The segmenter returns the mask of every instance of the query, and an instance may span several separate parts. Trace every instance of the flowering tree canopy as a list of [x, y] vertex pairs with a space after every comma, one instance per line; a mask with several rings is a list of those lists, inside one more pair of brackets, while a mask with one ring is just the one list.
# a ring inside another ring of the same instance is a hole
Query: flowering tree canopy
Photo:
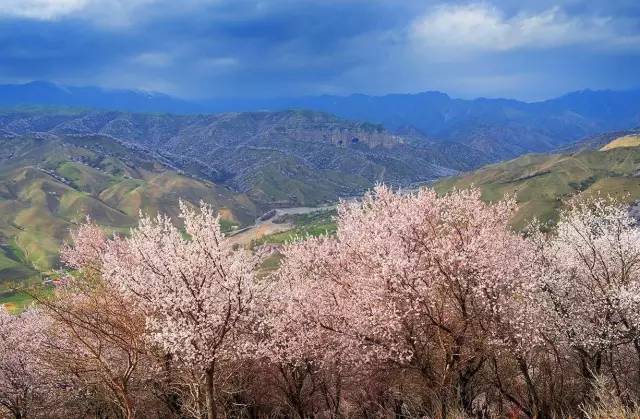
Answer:
[[604, 198], [574, 201], [561, 215], [555, 234], [551, 235], [542, 248], [548, 269], [546, 288], [555, 308], [555, 327], [569, 344], [592, 349], [605, 348], [625, 342], [637, 342], [640, 337], [640, 230], [635, 219], [630, 216], [626, 207]]
[[285, 257], [280, 273], [280, 300], [287, 303], [287, 326], [297, 322], [304, 333], [290, 335], [291, 345], [284, 347], [285, 351], [305, 350], [316, 345], [319, 351], [339, 347], [343, 356], [356, 363], [386, 361], [419, 369], [428, 379], [446, 386], [452, 379], [454, 387], [470, 379], [484, 361], [483, 350], [488, 346], [521, 348], [524, 341], [529, 346], [536, 325], [530, 299], [535, 292], [540, 272], [535, 263], [535, 247], [510, 229], [508, 224], [515, 207], [513, 199], [490, 205], [482, 202], [478, 191], [458, 191], [439, 198], [433, 190], [426, 189], [412, 195], [396, 194], [386, 187], [378, 187], [361, 202], [342, 204], [338, 211], [338, 232], [335, 238], [320, 237], [288, 246], [283, 252]]
[[105, 279], [116, 286], [146, 313], [150, 337], [167, 352], [206, 377], [208, 398], [212, 399], [214, 370], [219, 364], [238, 359], [255, 349], [252, 344], [265, 287], [255, 279], [255, 259], [244, 250], [235, 250], [222, 234], [218, 220], [210, 206], [202, 205], [198, 212], [181, 202], [181, 216], [184, 223], [184, 231], [179, 230], [168, 217], [160, 215], [154, 219], [142, 217], [138, 228], [133, 230], [131, 236], [103, 256]]
[[[495, 203], [483, 202], [477, 190], [455, 191], [439, 197], [431, 188], [403, 196], [381, 185], [358, 202], [342, 203], [337, 210], [337, 235], [311, 238], [283, 246], [281, 266], [269, 276], [256, 275], [257, 252], [234, 248], [224, 236], [212, 208], [204, 204], [197, 210], [181, 204], [182, 228], [164, 216], [144, 217], [128, 237], [109, 237], [91, 221], [73, 233], [74, 243], [62, 249], [61, 259], [70, 269], [68, 281], [51, 296], [37, 297], [38, 307], [15, 317], [0, 309], [0, 413], [16, 416], [71, 416], [88, 406], [87, 413], [132, 418], [143, 415], [214, 418], [221, 413], [230, 416], [451, 417], [459, 410], [477, 417], [542, 417], [599, 410], [602, 417], [635, 417], [631, 408], [640, 398], [640, 228], [625, 207], [605, 198], [569, 202], [555, 227], [547, 231], [533, 229], [526, 234], [513, 231], [509, 224], [517, 204], [510, 197]], [[610, 394], [616, 405], [593, 404], [605, 399], [597, 394]]]
[[44, 339], [43, 331], [47, 328], [47, 321], [34, 309], [30, 309], [18, 316], [9, 314], [4, 308], [0, 306], [0, 416], [29, 417], [43, 414], [43, 409], [47, 406], [49, 387], [49, 379], [39, 360], [37, 351]]

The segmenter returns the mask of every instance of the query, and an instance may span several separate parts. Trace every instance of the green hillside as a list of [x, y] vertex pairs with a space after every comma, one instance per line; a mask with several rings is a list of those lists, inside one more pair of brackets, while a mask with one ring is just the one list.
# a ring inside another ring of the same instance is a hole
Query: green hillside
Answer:
[[514, 221], [515, 227], [522, 227], [535, 216], [544, 221], [554, 219], [558, 210], [567, 199], [578, 194], [586, 195], [600, 193], [613, 195], [625, 201], [634, 201], [640, 199], [640, 147], [630, 146], [628, 141], [619, 141], [615, 138], [609, 147], [605, 146], [600, 150], [585, 150], [574, 153], [560, 154], [538, 154], [528, 155], [509, 161], [487, 166], [477, 171], [462, 176], [445, 179], [436, 183], [435, 187], [438, 192], [445, 192], [454, 188], [466, 188], [473, 185], [481, 189], [483, 198], [489, 201], [495, 201], [507, 194], [515, 194], [520, 205], [520, 209]]
[[246, 196], [213, 183], [188, 176], [168, 166], [161, 161], [107, 137], [97, 136], [53, 136], [41, 137], [32, 136], [0, 138], [0, 292], [15, 283], [38, 278], [40, 272], [45, 272], [57, 266], [57, 252], [62, 242], [68, 238], [69, 231], [88, 216], [107, 230], [125, 232], [135, 224], [140, 211], [150, 214], [162, 212], [175, 217], [178, 212], [178, 202], [180, 198], [194, 205], [202, 201], [212, 204], [225, 218], [225, 227], [252, 222], [259, 211]]

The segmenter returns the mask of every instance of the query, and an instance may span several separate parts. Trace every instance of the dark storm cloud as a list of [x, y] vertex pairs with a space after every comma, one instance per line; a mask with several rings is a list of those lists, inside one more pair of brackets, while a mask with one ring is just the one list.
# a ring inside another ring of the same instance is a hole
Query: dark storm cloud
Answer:
[[523, 98], [538, 98], [580, 88], [624, 88], [640, 86], [637, 68], [640, 58], [640, 6], [637, 1], [552, 1], [524, 2], [512, 0], [471, 2], [368, 0], [234, 0], [186, 0], [179, 2], [163, 0], [5, 0], [0, 3], [0, 76], [4, 82], [46, 79], [74, 85], [89, 84], [158, 90], [189, 97], [242, 96], [281, 96], [359, 92], [379, 94], [394, 91], [443, 90], [459, 96], [513, 96]]

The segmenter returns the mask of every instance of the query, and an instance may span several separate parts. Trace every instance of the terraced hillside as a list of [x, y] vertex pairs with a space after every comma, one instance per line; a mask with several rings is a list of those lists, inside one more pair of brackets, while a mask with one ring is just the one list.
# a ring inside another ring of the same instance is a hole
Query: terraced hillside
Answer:
[[[536, 217], [542, 220], [552, 220], [557, 215], [557, 211], [568, 198], [578, 195], [590, 195], [599, 193], [613, 195], [625, 201], [632, 202], [640, 199], [640, 144], [632, 141], [633, 134], [624, 132], [613, 135], [603, 136], [585, 141], [576, 151], [564, 153], [527, 155], [510, 161], [491, 165], [463, 176], [445, 179], [435, 184], [437, 191], [444, 192], [453, 188], [465, 188], [473, 185], [480, 188], [485, 199], [491, 201], [498, 200], [506, 194], [515, 194], [520, 204], [520, 209], [514, 222], [517, 227], [523, 227], [529, 219]], [[602, 138], [606, 138], [608, 142], [602, 145]]]
[[61, 242], [67, 238], [69, 230], [88, 215], [96, 222], [109, 230], [123, 231], [134, 225], [141, 210], [152, 215], [160, 211], [176, 217], [179, 198], [197, 205], [201, 200], [210, 203], [220, 210], [228, 225], [249, 223], [254, 220], [259, 211], [246, 195], [234, 192], [223, 186], [183, 174], [159, 160], [125, 146], [111, 138], [96, 135], [76, 136], [29, 135], [0, 139], [0, 287], [8, 281], [22, 281], [56, 266], [57, 252]]
[[312, 205], [335, 200], [339, 197], [357, 195], [377, 182], [401, 185], [424, 181], [476, 167], [489, 161], [478, 152], [461, 144], [438, 144], [410, 135], [392, 135], [379, 125], [348, 121], [324, 113], [308, 111], [258, 112], [183, 116], [164, 114], [139, 114], [116, 112], [47, 110], [10, 110], [0, 114], [0, 130], [7, 135], [19, 135], [31, 132], [41, 132], [58, 135], [104, 135], [143, 148], [182, 170], [227, 186], [264, 205]]

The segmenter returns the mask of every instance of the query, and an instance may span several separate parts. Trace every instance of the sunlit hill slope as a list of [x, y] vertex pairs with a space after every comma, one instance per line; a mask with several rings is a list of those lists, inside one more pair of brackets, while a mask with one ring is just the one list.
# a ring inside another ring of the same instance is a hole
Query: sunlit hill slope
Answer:
[[514, 222], [519, 228], [534, 217], [544, 220], [554, 219], [559, 208], [571, 197], [578, 195], [609, 194], [629, 202], [640, 200], [640, 142], [634, 133], [620, 133], [613, 138], [608, 138], [609, 142], [603, 145], [595, 141], [586, 141], [587, 147], [574, 152], [551, 154], [536, 154], [528, 155], [509, 161], [491, 165], [463, 176], [444, 179], [436, 184], [436, 189], [442, 192], [455, 188], [464, 188], [473, 185], [481, 189], [484, 198], [491, 201], [498, 200], [506, 194], [515, 194], [521, 207]]
[[110, 138], [99, 136], [46, 136], [31, 135], [0, 139], [0, 281], [23, 280], [55, 266], [58, 247], [68, 236], [70, 228], [83, 220], [88, 213], [94, 221], [110, 230], [123, 231], [134, 225], [140, 211], [151, 214], [161, 212], [176, 216], [178, 197], [194, 205], [204, 200], [219, 209], [229, 223], [245, 223], [254, 219], [257, 211], [255, 205], [245, 196], [210, 182], [190, 177], [149, 156], [126, 147]]

